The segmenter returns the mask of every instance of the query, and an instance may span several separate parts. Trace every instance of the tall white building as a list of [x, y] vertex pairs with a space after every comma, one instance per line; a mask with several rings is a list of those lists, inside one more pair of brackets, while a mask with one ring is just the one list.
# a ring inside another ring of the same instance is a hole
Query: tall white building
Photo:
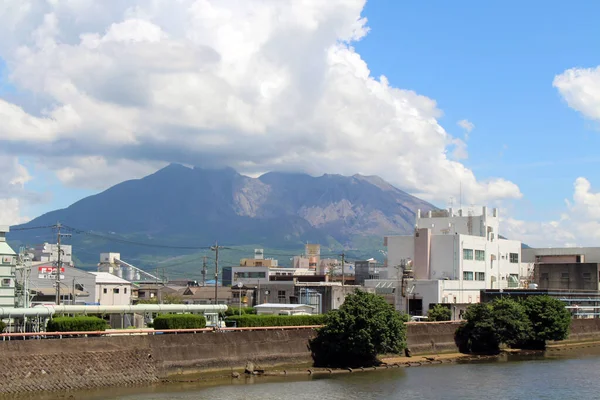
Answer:
[[9, 226], [0, 226], [0, 307], [15, 307], [15, 276], [16, 254], [6, 241], [6, 235], [9, 231]]
[[[33, 261], [42, 262], [58, 262], [58, 245], [51, 243], [45, 243], [37, 245], [33, 249]], [[61, 262], [63, 267], [73, 267], [72, 254], [72, 245], [67, 245], [61, 244]]]
[[[402, 265], [412, 264], [412, 278], [404, 280], [404, 290], [397, 290], [397, 307], [405, 311], [409, 306], [411, 314], [426, 313], [431, 304], [442, 303], [452, 304], [461, 309], [480, 300], [480, 290], [485, 289], [519, 287], [526, 272], [522, 271], [521, 262], [521, 241], [501, 239], [498, 234], [499, 228], [499, 216], [496, 208], [490, 214], [485, 206], [481, 213], [475, 216], [473, 212], [460, 210], [456, 214], [452, 209], [429, 212], [425, 217], [418, 210], [414, 235], [392, 236], [385, 237], [384, 242], [388, 252], [387, 265], [390, 271], [395, 277], [394, 282], [388, 282], [388, 286], [398, 287], [401, 285]], [[374, 281], [366, 281], [365, 286], [381, 285], [385, 283]]]

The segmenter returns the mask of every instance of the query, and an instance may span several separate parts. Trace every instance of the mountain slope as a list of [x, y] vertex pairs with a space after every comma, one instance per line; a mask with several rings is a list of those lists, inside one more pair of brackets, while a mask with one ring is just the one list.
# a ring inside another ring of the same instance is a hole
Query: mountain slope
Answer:
[[[303, 242], [340, 243], [351, 246], [355, 238], [407, 233], [412, 230], [416, 209], [431, 210], [433, 206], [392, 186], [378, 177], [327, 175], [312, 177], [308, 175], [272, 172], [257, 178], [246, 177], [231, 169], [209, 170], [172, 164], [142, 179], [127, 181], [114, 186], [99, 194], [85, 198], [64, 209], [47, 213], [15, 229], [52, 224], [59, 222], [79, 229], [147, 243], [181, 246], [207, 246], [217, 240], [221, 243], [240, 245], [254, 244], [274, 248], [298, 247]], [[75, 254], [78, 247], [87, 254], [102, 251], [120, 251], [130, 256], [178, 254], [178, 250], [147, 247], [142, 248], [127, 244], [92, 241], [90, 237], [74, 238]], [[33, 244], [39, 241], [32, 231], [13, 231], [8, 239], [21, 243]], [[84, 260], [96, 261], [89, 256], [79, 256]]]

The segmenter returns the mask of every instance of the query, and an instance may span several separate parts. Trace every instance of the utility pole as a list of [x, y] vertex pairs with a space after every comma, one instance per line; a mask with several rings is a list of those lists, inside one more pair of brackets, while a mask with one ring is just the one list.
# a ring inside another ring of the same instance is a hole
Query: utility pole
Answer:
[[203, 287], [206, 286], [206, 282], [207, 266], [207, 256], [203, 256], [203, 261], [202, 278], [203, 281], [202, 284]]
[[343, 251], [341, 255], [342, 271], [342, 287], [346, 286], [345, 285], [345, 254]]
[[218, 301], [218, 270], [219, 256], [219, 252], [220, 246], [218, 246], [218, 242], [215, 242], [215, 246], [212, 246], [210, 250], [215, 251], [215, 280], [214, 287], [215, 291], [214, 300], [214, 304], [216, 305]]
[[60, 276], [62, 265], [61, 254], [62, 256], [61, 241], [61, 237], [70, 237], [70, 234], [63, 234], [60, 232], [61, 228], [61, 224], [57, 222], [56, 226], [57, 232], [57, 248], [58, 252], [57, 259], [56, 284], [56, 304], [60, 306]]

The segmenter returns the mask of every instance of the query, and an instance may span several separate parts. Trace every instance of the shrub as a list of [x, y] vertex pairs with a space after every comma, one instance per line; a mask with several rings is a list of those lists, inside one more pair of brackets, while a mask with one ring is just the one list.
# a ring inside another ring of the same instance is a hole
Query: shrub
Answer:
[[289, 315], [291, 316], [283, 315], [260, 315], [244, 314], [241, 316], [233, 315], [226, 318], [226, 324], [233, 321], [237, 321], [237, 327], [257, 327], [280, 326], [295, 326], [318, 325], [323, 325], [325, 320], [325, 315]]
[[2, 333], [6, 327], [6, 324], [2, 321], [0, 321], [0, 333]]
[[[228, 307], [224, 314], [227, 316], [239, 316], [240, 307]], [[241, 311], [242, 315], [251, 314], [256, 314], [256, 310], [252, 307], [241, 307]]]
[[433, 308], [428, 311], [428, 319], [431, 321], [450, 321], [452, 316], [450, 308], [437, 303]]
[[498, 354], [501, 341], [496, 328], [491, 304], [487, 303], [477, 303], [469, 306], [466, 311], [464, 318], [467, 320], [461, 324], [457, 330], [455, 336], [455, 341], [460, 352], [465, 353], [473, 353], [494, 354]]
[[529, 319], [522, 304], [509, 298], [495, 299], [491, 304], [494, 323], [500, 342], [512, 347], [514, 347], [530, 337], [532, 332], [532, 327]]
[[206, 327], [206, 319], [204, 316], [192, 314], [162, 314], [153, 319], [153, 326], [155, 330], [172, 329], [201, 329]]
[[351, 367], [370, 366], [379, 364], [377, 355], [393, 353], [398, 354], [406, 347], [406, 316], [399, 313], [380, 296], [357, 290], [354, 294], [348, 295], [340, 308], [325, 315], [325, 326], [317, 331], [317, 336], [309, 343], [315, 366], [320, 367]]
[[531, 323], [532, 332], [528, 339], [519, 344], [521, 348], [534, 349], [545, 349], [546, 345], [546, 341], [552, 341], [563, 340], [568, 337], [571, 320], [571, 316], [564, 303], [557, 299], [552, 298], [548, 296], [528, 296], [522, 303], [524, 311]]
[[107, 329], [108, 325], [106, 321], [100, 318], [91, 316], [82, 316], [70, 317], [66, 316], [64, 317], [55, 317], [48, 321], [46, 330], [49, 332], [59, 332], [92, 331], [103, 331]]

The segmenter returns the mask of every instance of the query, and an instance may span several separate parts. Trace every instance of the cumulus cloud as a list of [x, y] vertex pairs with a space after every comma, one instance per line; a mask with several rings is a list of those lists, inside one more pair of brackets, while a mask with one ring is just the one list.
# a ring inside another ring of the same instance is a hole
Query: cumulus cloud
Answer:
[[[24, 0], [0, 5], [0, 56], [7, 62], [11, 84], [36, 99], [28, 104], [16, 104], [0, 99], [0, 145], [23, 148], [42, 159], [68, 185], [86, 185], [90, 176], [98, 188], [115, 182], [115, 175], [127, 179], [168, 161], [203, 166], [230, 166], [248, 174], [271, 170], [295, 170], [309, 173], [376, 174], [404, 189], [433, 201], [445, 201], [450, 194], [457, 194], [461, 181], [465, 200], [481, 204], [496, 199], [522, 197], [516, 184], [502, 179], [479, 180], [459, 161], [467, 157], [466, 142], [448, 134], [438, 122], [441, 113], [434, 100], [411, 91], [391, 86], [385, 76], [374, 77], [352, 44], [368, 34], [367, 22], [361, 15], [366, 0], [294, 1], [129, 0], [116, 2]], [[458, 122], [469, 133], [474, 125], [466, 120]]]
[[600, 66], [595, 68], [575, 68], [569, 69], [558, 75], [554, 78], [553, 85], [559, 92], [570, 107], [579, 112], [587, 118], [595, 120], [600, 120]]
[[565, 211], [550, 222], [530, 222], [517, 220], [513, 218], [507, 218], [502, 221], [504, 231], [508, 237], [518, 239], [530, 245], [541, 247], [550, 247], [597, 246], [600, 241], [600, 192], [594, 191], [590, 182], [585, 177], [578, 177], [574, 183], [572, 199], [565, 199]]
[[466, 119], [464, 119], [457, 122], [457, 125], [461, 127], [464, 131], [464, 136], [465, 140], [468, 140], [471, 132], [475, 127], [475, 125], [471, 122]]
[[29, 218], [22, 216], [21, 210], [23, 203], [23, 198], [27, 197], [25, 190], [25, 185], [31, 178], [27, 169], [20, 163], [16, 157], [10, 156], [0, 156], [0, 225], [11, 225], [26, 222]]

